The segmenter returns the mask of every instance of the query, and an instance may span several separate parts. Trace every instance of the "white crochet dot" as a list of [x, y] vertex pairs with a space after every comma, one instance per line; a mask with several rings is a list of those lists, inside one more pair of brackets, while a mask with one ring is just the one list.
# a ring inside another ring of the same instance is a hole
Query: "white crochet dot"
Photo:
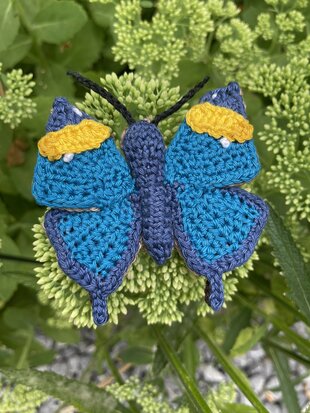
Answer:
[[64, 153], [63, 160], [63, 161], [67, 163], [71, 162], [74, 157], [74, 154], [72, 153], [66, 153], [65, 155]]
[[224, 137], [219, 140], [223, 148], [228, 148], [230, 146], [231, 142], [232, 141], [230, 141], [226, 138]]
[[215, 99], [217, 97], [217, 93], [215, 93], [212, 95], [212, 99]]
[[81, 117], [83, 114], [82, 113], [78, 108], [74, 107], [73, 106], [73, 111], [79, 116]]

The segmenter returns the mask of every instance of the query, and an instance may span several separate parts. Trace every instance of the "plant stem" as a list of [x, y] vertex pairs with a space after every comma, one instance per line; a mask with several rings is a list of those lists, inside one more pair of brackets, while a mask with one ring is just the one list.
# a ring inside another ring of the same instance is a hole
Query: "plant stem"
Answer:
[[[103, 349], [103, 353], [106, 361], [111, 372], [116, 381], [120, 384], [124, 384], [124, 381], [111, 356], [108, 348], [104, 347]], [[132, 413], [139, 413], [139, 409], [133, 401], [128, 401], [128, 404]]]
[[203, 330], [197, 327], [195, 329], [200, 337], [204, 339], [207, 344], [209, 348], [227, 373], [242, 392], [257, 410], [260, 413], [268, 413], [268, 410], [264, 406], [257, 396], [253, 391], [247, 379], [241, 370], [240, 370], [233, 364], [229, 358], [213, 340], [210, 336], [206, 334]]
[[269, 289], [266, 284], [266, 280], [261, 277], [250, 277], [248, 281], [253, 284], [263, 292], [267, 294], [266, 295], [270, 296], [287, 310], [294, 314], [297, 318], [298, 319], [304, 322], [308, 325], [310, 325], [308, 320], [305, 316], [286, 300]]
[[161, 349], [171, 365], [176, 372], [183, 385], [186, 392], [193, 407], [195, 412], [204, 413], [212, 413], [204, 398], [200, 392], [195, 382], [191, 376], [187, 372], [181, 363], [175, 351], [170, 345], [163, 334], [158, 326], [154, 326], [153, 329], [158, 340], [158, 344]]
[[272, 347], [277, 349], [288, 356], [289, 357], [304, 365], [308, 367], [310, 367], [310, 359], [307, 358], [291, 350], [285, 346], [283, 346], [280, 344], [271, 339], [264, 339], [263, 341], [268, 347]]
[[33, 335], [32, 331], [29, 331], [23, 348], [19, 358], [16, 365], [16, 369], [21, 369], [26, 367], [25, 364], [30, 348], [33, 339]]
[[105, 359], [110, 370], [112, 374], [116, 381], [120, 384], [124, 384], [124, 381], [115, 364], [110, 355], [110, 353], [108, 349], [104, 348], [103, 351]]
[[283, 332], [286, 337], [290, 342], [294, 343], [305, 356], [310, 358], [310, 352], [309, 345], [308, 341], [299, 335], [289, 327], [278, 317], [274, 315], [266, 313], [255, 304], [240, 294], [236, 295], [236, 299], [244, 305], [250, 308], [255, 312], [259, 314], [268, 320], [279, 330]]

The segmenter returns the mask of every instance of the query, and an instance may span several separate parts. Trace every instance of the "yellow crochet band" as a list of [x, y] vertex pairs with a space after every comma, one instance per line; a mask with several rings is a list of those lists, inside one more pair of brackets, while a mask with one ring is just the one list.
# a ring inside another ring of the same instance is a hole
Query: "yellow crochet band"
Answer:
[[193, 106], [187, 113], [186, 118], [187, 123], [191, 128], [192, 130], [198, 133], [207, 133], [217, 139], [224, 137], [231, 141], [236, 141], [242, 143], [253, 138], [253, 126], [244, 117], [233, 110], [218, 106], [213, 105], [207, 102]]
[[51, 132], [47, 134], [39, 140], [38, 145], [39, 151], [42, 156], [46, 157], [51, 161], [59, 160], [64, 154], [69, 153], [77, 154], [87, 150], [98, 148], [101, 144], [104, 141], [111, 136], [111, 128], [92, 120], [85, 119], [76, 125], [68, 125], [56, 132]]

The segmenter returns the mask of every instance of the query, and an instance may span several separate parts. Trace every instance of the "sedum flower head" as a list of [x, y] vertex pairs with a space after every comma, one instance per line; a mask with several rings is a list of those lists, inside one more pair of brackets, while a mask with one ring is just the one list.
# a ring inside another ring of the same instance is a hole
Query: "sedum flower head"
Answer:
[[221, 413], [224, 408], [226, 404], [230, 404], [234, 402], [237, 396], [237, 392], [234, 383], [230, 382], [223, 382], [216, 388], [209, 391], [206, 398], [206, 401], [212, 412], [213, 413]]
[[33, 413], [37, 412], [37, 408], [45, 401], [47, 400], [48, 396], [40, 391], [34, 390], [27, 387], [19, 384], [15, 385], [10, 385], [2, 383], [0, 391], [0, 413]]
[[267, 41], [272, 39], [274, 35], [274, 31], [272, 25], [272, 16], [268, 13], [262, 13], [258, 16], [255, 31], [256, 35], [261, 36], [263, 39]]
[[[136, 119], [143, 119], [153, 117], [158, 113], [170, 107], [180, 99], [180, 91], [179, 87], [170, 88], [169, 81], [151, 78], [148, 82], [142, 77], [133, 73], [126, 73], [118, 77], [115, 73], [111, 73], [100, 79], [102, 85], [115, 94], [122, 103], [126, 106]], [[116, 135], [116, 139], [119, 140], [122, 133], [126, 126], [122, 117], [108, 102], [92, 91], [90, 93], [86, 93], [84, 102], [76, 104], [78, 107], [96, 118], [103, 123], [111, 127]], [[161, 129], [166, 140], [169, 141], [176, 131], [179, 124], [182, 120], [187, 106], [185, 105], [182, 109], [161, 123]]]
[[275, 22], [279, 32], [279, 36], [278, 40], [280, 44], [288, 44], [294, 42], [298, 33], [304, 30], [306, 24], [304, 15], [300, 11], [296, 10], [293, 10], [286, 13], [281, 13], [277, 14], [275, 18]]
[[[181, 321], [184, 315], [183, 307], [193, 302], [201, 303], [198, 308], [198, 315], [204, 315], [212, 311], [203, 301], [205, 280], [195, 275], [188, 270], [180, 256], [175, 252], [165, 265], [159, 267], [142, 248], [123, 281], [121, 288], [110, 296], [108, 303], [111, 322], [117, 323], [120, 315], [126, 314], [129, 306], [135, 305], [148, 324], [161, 323], [168, 325], [176, 321]], [[33, 227], [35, 235], [34, 249], [36, 258], [42, 265], [36, 269], [39, 284], [41, 288], [41, 300], [48, 302], [69, 321], [79, 327], [85, 326], [94, 327], [92, 319], [88, 293], [67, 277], [58, 266], [55, 253], [40, 223]], [[136, 118], [144, 118], [151, 114], [152, 116], [170, 106], [179, 99], [179, 88], [169, 88], [167, 81], [151, 79], [148, 83], [136, 74], [125, 74], [118, 78], [115, 74], [109, 75], [101, 80], [102, 84], [117, 95], [122, 102], [126, 105]], [[110, 125], [116, 133], [117, 140], [123, 129], [121, 116], [104, 100], [94, 93], [87, 93], [83, 103], [78, 106], [104, 123]], [[258, 257], [254, 254], [251, 260], [244, 266], [225, 276], [225, 298], [228, 302], [237, 289], [238, 279], [247, 275], [252, 265], [252, 261]], [[161, 129], [168, 143], [184, 116], [185, 108], [161, 124]]]
[[159, 391], [159, 389], [152, 384], [139, 381], [138, 377], [131, 377], [123, 384], [114, 383], [110, 385], [105, 389], [120, 402], [135, 401], [141, 409], [141, 413], [190, 413], [189, 409], [185, 406], [177, 408], [171, 407], [168, 402], [162, 400], [162, 396]]
[[308, 79], [310, 73], [309, 68], [310, 58], [296, 53], [297, 57], [291, 49], [288, 63], [284, 66], [270, 65], [263, 65], [253, 70], [244, 84], [251, 90], [260, 93], [271, 100], [265, 112], [267, 121], [264, 125], [264, 129], [259, 134], [260, 139], [266, 143], [267, 150], [275, 154], [274, 162], [266, 172], [265, 186], [272, 191], [276, 190], [284, 196], [291, 221], [310, 220], [310, 198], [309, 194], [310, 184], [309, 179], [307, 179], [310, 160], [309, 140], [310, 136], [310, 87]]
[[[154, 385], [149, 383], [141, 382], [138, 377], [133, 376], [127, 380], [124, 384], [115, 383], [108, 386], [106, 390], [121, 403], [131, 401], [135, 401], [141, 408], [142, 413], [189, 413], [190, 411], [187, 406], [183, 406], [176, 408], [172, 408], [163, 398], [158, 388]], [[206, 397], [206, 402], [212, 411], [214, 413], [221, 413], [222, 409], [227, 404], [233, 403], [236, 398], [237, 394], [234, 384], [223, 382], [216, 388], [209, 391]]]
[[123, 64], [128, 64], [130, 68], [138, 70], [144, 77], [149, 78], [155, 74], [160, 78], [170, 79], [178, 75], [180, 62], [184, 59], [189, 59], [196, 62], [205, 61], [208, 57], [207, 43], [210, 38], [209, 47], [212, 40], [213, 34], [221, 23], [237, 15], [239, 11], [233, 1], [221, 0], [185, 0], [181, 2], [176, 0], [159, 0], [156, 5], [156, 11], [151, 21], [143, 20], [141, 2], [137, 0], [122, 0], [116, 7], [116, 20], [114, 26], [116, 41], [113, 51], [115, 58]]
[[14, 69], [4, 75], [1, 71], [2, 67], [0, 62], [0, 120], [10, 125], [12, 129], [16, 128], [21, 123], [23, 119], [31, 118], [35, 112], [36, 104], [31, 100], [30, 96], [36, 83], [31, 80], [33, 76], [32, 74], [24, 75], [21, 69]]

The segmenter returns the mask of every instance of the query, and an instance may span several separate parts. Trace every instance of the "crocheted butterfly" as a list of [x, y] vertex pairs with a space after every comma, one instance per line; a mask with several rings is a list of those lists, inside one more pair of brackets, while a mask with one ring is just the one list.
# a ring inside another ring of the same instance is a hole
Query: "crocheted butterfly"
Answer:
[[105, 89], [76, 73], [70, 72], [80, 83], [104, 97], [124, 116], [128, 123], [122, 143], [123, 156], [117, 148], [109, 127], [99, 123], [60, 97], [56, 99], [46, 127], [47, 134], [38, 142], [39, 151], [33, 182], [33, 194], [38, 204], [51, 207], [45, 215], [44, 226], [48, 237], [56, 252], [59, 265], [66, 274], [90, 293], [94, 321], [98, 326], [108, 321], [107, 299], [121, 284], [126, 271], [136, 257], [141, 242], [159, 266], [169, 258], [175, 243], [190, 270], [207, 278], [206, 300], [215, 311], [223, 306], [224, 297], [222, 274], [246, 262], [251, 255], [267, 220], [268, 208], [260, 198], [237, 187], [253, 179], [259, 172], [260, 166], [252, 138], [253, 128], [246, 118], [245, 109], [238, 84], [234, 82], [205, 94], [199, 103], [190, 109], [170, 145], [167, 149], [157, 124], [180, 107], [206, 83], [207, 77], [171, 108], [151, 120], [135, 121], [127, 109]]

